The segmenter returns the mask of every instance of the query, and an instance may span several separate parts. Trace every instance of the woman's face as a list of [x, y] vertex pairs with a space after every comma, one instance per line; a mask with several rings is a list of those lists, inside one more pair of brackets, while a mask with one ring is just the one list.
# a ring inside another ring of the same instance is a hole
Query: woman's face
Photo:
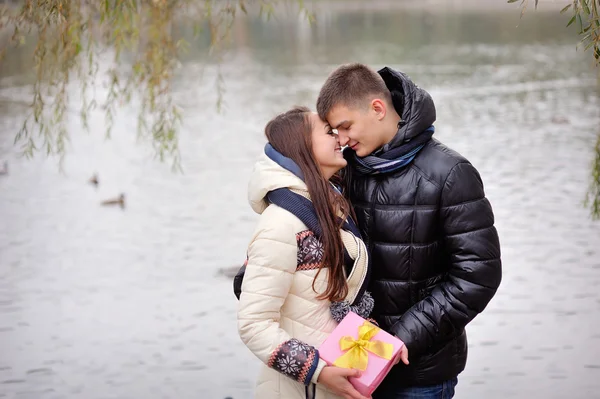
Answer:
[[311, 113], [310, 116], [313, 127], [312, 134], [312, 149], [319, 166], [326, 179], [330, 178], [338, 171], [347, 165], [347, 161], [344, 159], [338, 137], [332, 130], [328, 124], [320, 119], [317, 113]]

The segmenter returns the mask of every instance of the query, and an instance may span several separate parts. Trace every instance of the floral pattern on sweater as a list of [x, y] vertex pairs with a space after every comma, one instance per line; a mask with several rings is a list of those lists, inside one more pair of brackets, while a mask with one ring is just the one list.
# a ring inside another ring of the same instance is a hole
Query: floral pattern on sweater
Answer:
[[315, 348], [296, 339], [291, 339], [278, 346], [269, 359], [268, 366], [293, 379], [305, 385], [309, 384], [317, 366], [319, 359], [318, 352]]
[[323, 244], [314, 234], [311, 230], [306, 230], [296, 234], [297, 246], [298, 246], [297, 259], [297, 270], [307, 270], [318, 269], [321, 265], [324, 254]]

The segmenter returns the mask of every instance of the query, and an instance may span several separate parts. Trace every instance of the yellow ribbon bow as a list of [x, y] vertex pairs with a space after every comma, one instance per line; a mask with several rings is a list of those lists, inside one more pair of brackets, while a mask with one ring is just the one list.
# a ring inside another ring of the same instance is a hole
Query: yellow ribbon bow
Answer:
[[357, 369], [362, 371], [366, 370], [368, 362], [368, 351], [387, 360], [391, 360], [393, 353], [394, 345], [381, 341], [371, 341], [371, 339], [381, 330], [371, 323], [365, 321], [359, 328], [358, 340], [350, 336], [345, 336], [340, 339], [340, 345], [341, 351], [348, 351], [335, 360], [334, 366], [345, 368], [350, 368]]

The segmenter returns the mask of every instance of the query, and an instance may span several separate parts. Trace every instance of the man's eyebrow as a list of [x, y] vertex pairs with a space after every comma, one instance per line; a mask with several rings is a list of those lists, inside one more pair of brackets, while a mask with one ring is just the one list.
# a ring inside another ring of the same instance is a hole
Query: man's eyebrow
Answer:
[[335, 129], [339, 129], [339, 127], [343, 125], [348, 123], [348, 120], [344, 120], [340, 122], [335, 128]]

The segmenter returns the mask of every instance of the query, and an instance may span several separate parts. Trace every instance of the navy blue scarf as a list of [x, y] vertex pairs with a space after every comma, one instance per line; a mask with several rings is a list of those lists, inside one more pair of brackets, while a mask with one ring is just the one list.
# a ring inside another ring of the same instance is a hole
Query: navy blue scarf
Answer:
[[404, 167], [414, 160], [417, 154], [431, 138], [435, 130], [434, 126], [431, 126], [419, 135], [411, 139], [405, 141], [399, 146], [384, 152], [380, 155], [376, 155], [372, 154], [363, 158], [358, 157], [355, 152], [350, 156], [350, 160], [355, 170], [359, 173], [365, 175], [372, 175], [393, 172], [398, 170]]

